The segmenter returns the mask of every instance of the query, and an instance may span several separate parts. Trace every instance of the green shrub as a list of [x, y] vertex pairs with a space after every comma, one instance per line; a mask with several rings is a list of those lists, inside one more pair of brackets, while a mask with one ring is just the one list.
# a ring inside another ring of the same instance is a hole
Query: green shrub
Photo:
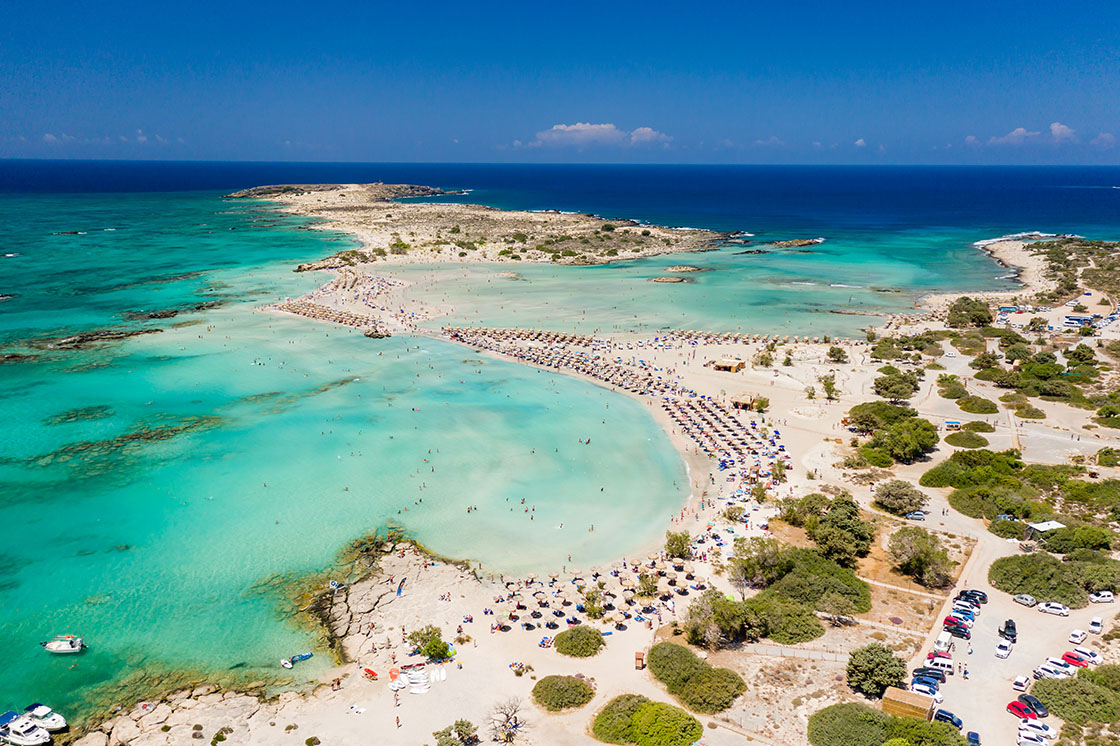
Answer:
[[958, 407], [965, 412], [973, 414], [992, 414], [998, 412], [998, 407], [995, 402], [976, 396], [967, 396], [957, 400]]
[[908, 482], [900, 479], [893, 479], [876, 486], [873, 505], [896, 515], [904, 515], [911, 512], [923, 509], [928, 502], [928, 497]]
[[808, 739], [813, 746], [877, 746], [884, 743], [890, 715], [861, 703], [842, 703], [819, 710], [810, 716], [808, 724]]
[[1120, 562], [1102, 557], [1093, 552], [1086, 560], [1074, 559], [1064, 562], [1049, 554], [1037, 552], [1027, 555], [1018, 555], [1002, 558], [994, 562], [989, 569], [989, 581], [996, 588], [1011, 594], [1028, 593], [1040, 601], [1057, 601], [1073, 608], [1080, 608], [1088, 605], [1088, 593], [1106, 589], [1115, 591], [1120, 589]]
[[438, 627], [428, 625], [409, 634], [409, 641], [420, 654], [427, 658], [434, 660], [441, 660], [450, 657], [450, 647], [442, 638], [442, 630]]
[[954, 300], [947, 312], [946, 321], [947, 325], [954, 328], [971, 327], [983, 327], [991, 324], [993, 319], [991, 311], [986, 302], [966, 296]]
[[1120, 665], [1114, 664], [1103, 664], [1093, 669], [1085, 668], [1080, 670], [1078, 675], [1097, 685], [1110, 690], [1116, 693], [1120, 697]]
[[1015, 415], [1023, 419], [1045, 419], [1046, 416], [1044, 411], [1033, 406], [1025, 405], [1024, 406], [1020, 406], [1015, 409]]
[[883, 468], [890, 468], [894, 463], [894, 459], [885, 450], [866, 444], [859, 448], [859, 454], [866, 463], [872, 466]]
[[539, 680], [532, 689], [532, 697], [537, 704], [552, 712], [581, 707], [591, 701], [594, 695], [594, 689], [585, 680], [573, 676], [551, 675]]
[[1065, 679], [1041, 679], [1032, 688], [1032, 694], [1042, 701], [1052, 713], [1068, 722], [1077, 723], [1097, 722], [1102, 723], [1116, 722], [1120, 717], [1120, 700], [1116, 693], [1079, 676], [1075, 678]]
[[746, 684], [739, 675], [730, 669], [714, 668], [683, 646], [674, 643], [664, 642], [651, 647], [648, 662], [650, 672], [684, 705], [695, 712], [710, 714], [726, 710], [746, 688]]
[[594, 736], [600, 741], [613, 744], [635, 744], [639, 746], [689, 746], [702, 736], [703, 728], [697, 720], [681, 709], [664, 703], [653, 702], [639, 695], [625, 694], [610, 701], [595, 718], [592, 728]]
[[881, 697], [886, 688], [896, 685], [907, 673], [906, 661], [895, 656], [890, 648], [878, 643], [873, 643], [850, 652], [846, 670], [847, 682], [852, 688], [874, 697]]
[[995, 427], [988, 422], [977, 420], [964, 423], [963, 428], [966, 431], [981, 433], [990, 433], [995, 431]]
[[577, 626], [557, 634], [554, 639], [554, 646], [557, 652], [564, 655], [574, 657], [589, 657], [598, 653], [605, 643], [601, 634], [596, 630], [586, 626]]
[[989, 441], [982, 436], [970, 431], [963, 430], [950, 434], [943, 439], [947, 444], [961, 448], [982, 448], [989, 445]]

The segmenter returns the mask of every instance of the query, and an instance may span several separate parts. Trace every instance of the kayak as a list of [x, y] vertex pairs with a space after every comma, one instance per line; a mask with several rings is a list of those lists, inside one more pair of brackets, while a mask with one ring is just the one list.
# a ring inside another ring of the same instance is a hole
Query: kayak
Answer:
[[308, 652], [306, 653], [298, 654], [289, 658], [281, 659], [280, 663], [282, 667], [290, 669], [294, 664], [308, 659], [313, 657], [313, 653]]

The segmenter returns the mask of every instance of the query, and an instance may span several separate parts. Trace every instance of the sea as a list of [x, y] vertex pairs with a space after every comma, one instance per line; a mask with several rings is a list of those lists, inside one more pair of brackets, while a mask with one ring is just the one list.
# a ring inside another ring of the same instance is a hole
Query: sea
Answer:
[[[356, 539], [401, 530], [447, 558], [470, 560], [482, 574], [541, 572], [605, 562], [654, 546], [689, 494], [689, 475], [645, 404], [580, 380], [496, 360], [429, 337], [366, 338], [357, 332], [258, 311], [263, 305], [308, 291], [324, 279], [291, 268], [354, 245], [350, 238], [281, 213], [271, 203], [223, 200], [228, 191], [269, 183], [406, 182], [461, 191], [435, 199], [520, 209], [579, 211], [616, 219], [722, 231], [738, 238], [711, 252], [663, 256], [598, 267], [406, 267], [393, 270], [426, 283], [420, 297], [454, 304], [452, 317], [431, 322], [554, 328], [613, 334], [651, 334], [670, 328], [857, 337], [873, 316], [909, 310], [923, 293], [1015, 287], [1012, 276], [973, 244], [984, 239], [1027, 231], [1120, 239], [1120, 168], [911, 168], [0, 161], [0, 524], [6, 529], [0, 542], [0, 710], [41, 700], [78, 719], [192, 677], [296, 687], [325, 671], [331, 659], [318, 630], [295, 611], [298, 596], [330, 579], [350, 578], [343, 551]], [[49, 656], [38, 643], [62, 633], [82, 634], [90, 646], [81, 656]], [[674, 263], [703, 267], [682, 284], [649, 283]], [[823, 242], [787, 251], [768, 246], [775, 240], [821, 237]], [[280, 659], [307, 650], [317, 655], [289, 673], [279, 667]], [[97, 342], [79, 336], [106, 331], [131, 335]], [[496, 277], [513, 268], [519, 280]]]

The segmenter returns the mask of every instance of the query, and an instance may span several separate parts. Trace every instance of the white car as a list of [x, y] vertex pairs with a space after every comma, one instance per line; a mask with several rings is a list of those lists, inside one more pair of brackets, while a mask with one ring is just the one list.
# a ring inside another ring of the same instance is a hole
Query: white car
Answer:
[[1019, 721], [1018, 729], [1020, 733], [1029, 733], [1047, 738], [1056, 738], [1057, 734], [1056, 730], [1049, 726], [1030, 719], [1024, 718]]
[[1049, 665], [1072, 674], [1073, 667], [1071, 664], [1059, 657], [1047, 657], [1044, 662], [1044, 665]]
[[1029, 676], [1021, 675], [1015, 678], [1012, 683], [1012, 686], [1015, 691], [1025, 692], [1028, 690], [1031, 680]]
[[1041, 612], [1067, 617], [1069, 616], [1070, 611], [1068, 607], [1060, 603], [1054, 602], [1046, 602], [1038, 604], [1037, 608]]
[[1091, 665], [1099, 665], [1103, 662], [1103, 658], [1097, 653], [1083, 646], [1073, 647], [1073, 651], [1087, 660]]
[[997, 658], [1006, 659], [1012, 651], [1013, 647], [1009, 640], [1001, 640], [995, 650], [995, 655]]
[[1084, 630], [1076, 629], [1069, 634], [1068, 641], [1075, 644], [1079, 644], [1085, 641], [1087, 634]]
[[1016, 742], [1017, 746], [1044, 746], [1048, 742], [1040, 735], [1020, 731]]
[[1101, 617], [1093, 617], [1088, 626], [1089, 633], [1094, 634], [1101, 634], [1103, 630], [1103, 621]]
[[964, 615], [954, 612], [950, 612], [949, 616], [960, 621], [965, 627], [971, 630], [974, 625], [974, 620]]
[[927, 685], [919, 683], [912, 683], [910, 687], [910, 691], [919, 693], [931, 697], [935, 703], [939, 704], [943, 702], [943, 695], [937, 690]]
[[1114, 600], [1114, 595], [1111, 591], [1103, 590], [1098, 592], [1090, 594], [1089, 597], [1090, 602], [1095, 603], [1112, 603]]
[[1069, 678], [1070, 674], [1063, 669], [1052, 666], [1047, 663], [1044, 663], [1034, 670], [1034, 675], [1036, 679], [1047, 678], [1060, 679]]

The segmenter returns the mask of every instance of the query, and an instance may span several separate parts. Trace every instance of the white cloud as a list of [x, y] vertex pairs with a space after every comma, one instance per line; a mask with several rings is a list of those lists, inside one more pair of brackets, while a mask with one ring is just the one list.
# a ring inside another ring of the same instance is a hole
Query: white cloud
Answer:
[[822, 147], [822, 143], [819, 141], [812, 141], [811, 145], [815, 149], [820, 150]]
[[43, 142], [50, 143], [56, 143], [59, 141], [57, 137], [51, 133], [45, 133], [42, 137]]
[[185, 144], [185, 140], [181, 137], [177, 137], [179, 138], [176, 138], [177, 143], [181, 144]]
[[867, 144], [864, 138], [859, 138], [852, 144], [858, 148], [863, 148], [867, 146]]
[[1049, 127], [1053, 140], [1058, 143], [1065, 142], [1077, 142], [1075, 130], [1059, 122], [1052, 122]]
[[771, 135], [770, 137], [764, 140], [762, 139], [758, 139], [754, 141], [754, 146], [765, 147], [782, 147], [786, 145], [786, 143], [775, 135]]
[[156, 133], [155, 137], [157, 142], [161, 144], [166, 144], [168, 141], [160, 135]]
[[121, 135], [120, 134], [119, 139], [121, 142], [127, 142], [129, 141], [127, 137], [123, 135]]
[[999, 137], [994, 136], [989, 139], [988, 144], [993, 145], [1022, 145], [1029, 139], [1039, 136], [1042, 133], [1029, 131], [1022, 127], [1017, 127], [1005, 136]]
[[[666, 144], [672, 140], [670, 136], [646, 126], [639, 127], [631, 131], [620, 129], [611, 123], [594, 124], [578, 122], [574, 124], [556, 124], [549, 129], [536, 133], [536, 139], [528, 144], [529, 147], [551, 146], [558, 147], [575, 147], [579, 148], [599, 146], [615, 146], [644, 145], [660, 143]], [[515, 148], [520, 145], [515, 141]]]
[[139, 143], [146, 143], [148, 138], [144, 135], [142, 130], [138, 128], [137, 132], [136, 141]]
[[972, 147], [976, 147], [981, 144], [979, 140], [976, 136], [972, 135], [966, 136], [964, 141], [966, 145]]
[[1115, 137], [1110, 133], [1102, 132], [1096, 137], [1090, 141], [1090, 145], [1101, 148], [1112, 148], [1115, 144]]

